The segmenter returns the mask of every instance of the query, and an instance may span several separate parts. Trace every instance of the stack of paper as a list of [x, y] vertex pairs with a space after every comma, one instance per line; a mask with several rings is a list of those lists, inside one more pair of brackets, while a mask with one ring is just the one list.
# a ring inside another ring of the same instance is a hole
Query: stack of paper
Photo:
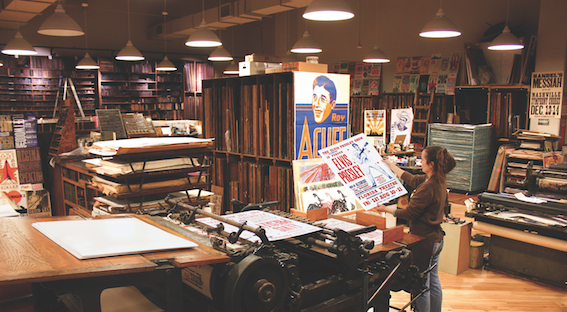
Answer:
[[116, 218], [111, 219], [70, 220], [60, 221], [37, 222], [32, 224], [33, 227], [79, 259], [85, 259], [150, 252], [177, 249], [190, 248], [198, 246], [196, 243], [170, 233], [136, 218]]

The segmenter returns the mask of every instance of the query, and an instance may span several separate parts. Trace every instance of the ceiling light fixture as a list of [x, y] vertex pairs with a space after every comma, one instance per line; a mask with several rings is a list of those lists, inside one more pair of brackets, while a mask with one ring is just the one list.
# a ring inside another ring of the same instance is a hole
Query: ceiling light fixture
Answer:
[[489, 50], [501, 51], [514, 50], [519, 50], [524, 48], [523, 44], [516, 36], [512, 34], [508, 26], [509, 4], [509, 0], [508, 0], [507, 9], [506, 20], [506, 24], [501, 34], [492, 41], [491, 45], [486, 48]]
[[376, 44], [373, 49], [363, 60], [363, 62], [368, 63], [388, 63], [391, 61], [381, 49], [379, 49], [378, 44]]
[[131, 33], [130, 28], [130, 0], [127, 0], [128, 22], [128, 41], [126, 45], [118, 54], [115, 58], [118, 60], [127, 61], [140, 61], [145, 59], [144, 57], [139, 50], [134, 47], [131, 41], [130, 37]]
[[85, 29], [86, 54], [83, 59], [80, 60], [75, 67], [76, 69], [89, 70], [99, 69], [100, 67], [90, 56], [88, 52], [88, 48], [87, 23], [87, 15], [86, 11], [89, 4], [85, 2], [81, 4], [84, 9]]
[[307, 30], [306, 30], [302, 38], [297, 41], [294, 45], [291, 50], [292, 53], [320, 53], [323, 51], [322, 50], [318, 44], [311, 38]]
[[75, 20], [65, 13], [65, 11], [59, 1], [55, 9], [55, 12], [44, 21], [40, 27], [37, 32], [42, 35], [67, 37], [72, 36], [80, 36], [85, 34], [81, 28]]
[[[217, 47], [210, 55], [208, 58], [209, 61], [218, 62], [227, 61], [231, 61], [234, 59], [233, 58], [227, 50], [221, 45], [222, 46]], [[221, 33], [219, 29], [219, 35], [220, 33], [222, 39], [222, 31]]]
[[167, 54], [167, 41], [166, 18], [168, 14], [166, 8], [166, 0], [164, 0], [164, 12], [163, 10], [162, 14], [164, 17], [164, 26], [163, 30], [164, 40], [164, 59], [159, 63], [158, 64], [156, 68], [157, 71], [176, 71], [177, 69], [175, 65], [168, 59]]
[[311, 38], [307, 28], [308, 25], [306, 20], [306, 29], [303, 35], [303, 37], [298, 40], [294, 45], [290, 51], [293, 53], [303, 54], [314, 53], [321, 53], [322, 51], [321, 47]]
[[[378, 48], [378, 43], [376, 43], [373, 49], [363, 60], [363, 62], [368, 63], [388, 63], [391, 61], [390, 60], [382, 50]], [[379, 20], [381, 19], [376, 19], [376, 37], [378, 37], [379, 31]], [[377, 11], [379, 10], [379, 6], [377, 4]], [[362, 14], [359, 15], [362, 16]], [[379, 16], [379, 14], [376, 15]]]
[[[38, 53], [33, 47], [33, 46], [24, 39], [19, 30], [19, 21], [16, 21], [16, 25], [17, 31], [14, 39], [7, 43], [2, 52], [3, 54], [19, 56], [20, 55], [35, 55]], [[16, 12], [18, 9], [18, 0], [16, 0], [15, 4]]]
[[428, 23], [425, 26], [420, 33], [419, 36], [426, 38], [451, 38], [460, 36], [461, 34], [456, 25], [450, 20], [446, 17], [442, 8], [442, 0], [441, 1], [440, 7], [435, 17]]
[[223, 44], [213, 31], [209, 29], [205, 21], [205, 17], [204, 0], [202, 2], [202, 21], [199, 27], [188, 39], [185, 44], [186, 46], [191, 47], [200, 47], [207, 48], [218, 47]]
[[33, 46], [24, 39], [19, 30], [18, 30], [15, 36], [15, 38], [8, 42], [2, 51], [2, 53], [10, 55], [17, 55], [15, 56], [24, 55], [36, 55], [37, 51], [33, 47]]
[[304, 19], [316, 21], [338, 21], [347, 20], [353, 18], [354, 14], [348, 5], [344, 0], [313, 0], [302, 15]]
[[230, 64], [223, 72], [226, 75], [238, 75], [239, 73], [239, 67], [236, 63], [235, 65], [234, 59]]
[[208, 58], [209, 61], [217, 61], [215, 62], [222, 61], [229, 61], [233, 60], [233, 58], [229, 53], [223, 46], [219, 46], [214, 50]]

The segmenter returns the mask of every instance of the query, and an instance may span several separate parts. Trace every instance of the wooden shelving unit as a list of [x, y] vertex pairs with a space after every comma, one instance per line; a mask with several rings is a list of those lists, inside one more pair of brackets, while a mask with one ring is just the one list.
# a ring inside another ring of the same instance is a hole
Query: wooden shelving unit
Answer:
[[294, 103], [293, 98], [293, 72], [276, 74], [205, 80], [203, 82], [203, 99], [205, 111], [204, 128], [205, 137], [215, 138], [213, 184], [224, 187], [224, 207], [228, 209], [230, 199], [237, 199], [245, 203], [255, 203], [278, 200], [281, 204], [279, 209], [286, 210], [293, 206], [293, 181], [291, 165], [294, 153], [293, 122]]
[[4, 60], [4, 66], [0, 68], [0, 111], [3, 115], [15, 112], [23, 113], [28, 112], [35, 112], [38, 117], [49, 116], [53, 114], [53, 109], [59, 86], [60, 76], [64, 75], [64, 66], [62, 60], [58, 59], [36, 58], [22, 55], [19, 59], [13, 59], [9, 58]]
[[184, 119], [183, 109], [182, 76], [180, 72], [162, 73], [155, 71], [155, 61], [145, 61], [131, 65], [117, 62], [113, 60], [100, 60], [101, 66], [99, 73], [99, 98], [101, 109], [118, 109], [122, 112], [138, 112], [159, 120]]

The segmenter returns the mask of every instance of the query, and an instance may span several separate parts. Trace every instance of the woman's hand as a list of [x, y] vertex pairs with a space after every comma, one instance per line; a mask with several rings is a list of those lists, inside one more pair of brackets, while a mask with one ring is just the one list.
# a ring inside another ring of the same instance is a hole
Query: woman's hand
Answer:
[[396, 176], [401, 177], [404, 171], [396, 165], [397, 164], [393, 162], [386, 158], [383, 158], [383, 162], [389, 167]]
[[382, 204], [379, 204], [372, 209], [378, 212], [390, 212], [388, 208], [387, 206], [386, 208], [386, 206]]

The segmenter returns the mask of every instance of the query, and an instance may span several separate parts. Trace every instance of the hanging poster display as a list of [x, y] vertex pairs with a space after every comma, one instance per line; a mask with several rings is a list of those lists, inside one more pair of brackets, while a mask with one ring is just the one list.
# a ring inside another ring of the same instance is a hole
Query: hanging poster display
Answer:
[[329, 147], [320, 150], [319, 153], [332, 170], [342, 181], [349, 191], [357, 199], [364, 209], [370, 209], [374, 207], [378, 204], [384, 203], [397, 198], [407, 193], [407, 191], [389, 168], [383, 161], [376, 149], [372, 146], [363, 133], [357, 135]]
[[401, 109], [391, 109], [391, 118], [390, 141], [392, 143], [397, 143], [401, 137], [403, 139], [403, 146], [409, 145], [412, 131], [413, 119], [413, 112], [412, 108], [405, 108]]
[[310, 159], [319, 157], [317, 151], [347, 138], [349, 104], [350, 92], [350, 75], [306, 72], [294, 72], [294, 94], [295, 116], [295, 159]]
[[385, 127], [386, 121], [386, 110], [365, 110], [364, 119], [364, 132], [375, 148], [380, 145], [385, 145], [386, 141], [385, 139], [386, 131]]
[[530, 93], [530, 101], [529, 118], [561, 118], [561, 113], [564, 71], [558, 72], [534, 72], [532, 75], [532, 79]]

